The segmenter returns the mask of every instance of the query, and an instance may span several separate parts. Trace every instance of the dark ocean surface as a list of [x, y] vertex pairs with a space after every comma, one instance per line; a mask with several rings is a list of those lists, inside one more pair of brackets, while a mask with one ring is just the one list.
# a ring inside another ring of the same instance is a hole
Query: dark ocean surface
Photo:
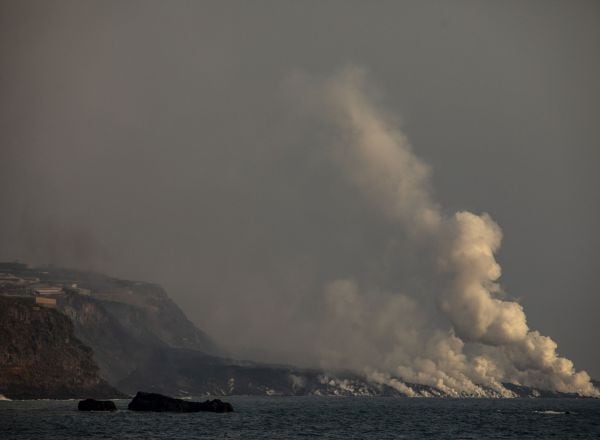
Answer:
[[77, 401], [0, 401], [0, 439], [268, 439], [326, 438], [331, 439], [590, 439], [600, 439], [600, 399], [471, 399], [320, 397], [251, 397], [237, 396], [224, 398], [234, 405], [235, 412], [226, 414], [201, 413], [187, 414], [161, 413], [139, 413], [126, 410], [128, 400], [115, 401], [119, 410], [112, 413], [84, 413], [76, 411]]

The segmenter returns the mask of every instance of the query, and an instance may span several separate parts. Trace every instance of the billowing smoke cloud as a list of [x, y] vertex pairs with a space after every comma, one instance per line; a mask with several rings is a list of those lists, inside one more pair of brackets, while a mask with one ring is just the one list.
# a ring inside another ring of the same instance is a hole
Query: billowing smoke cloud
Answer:
[[[381, 2], [376, 8], [366, 2], [320, 2], [314, 10], [293, 2], [193, 2], [175, 8], [163, 2], [78, 2], [58, 0], [51, 2], [0, 2], [0, 77], [0, 260], [73, 267], [160, 283], [198, 326], [211, 335], [227, 355], [260, 361], [309, 366], [348, 367], [409, 392], [401, 379], [476, 393], [480, 384], [500, 390], [504, 379], [559, 389], [590, 389], [585, 373], [576, 377], [568, 360], [558, 358], [553, 341], [529, 330], [521, 307], [498, 287], [499, 269], [494, 257], [501, 240], [499, 228], [486, 215], [449, 214], [447, 207], [473, 206], [492, 211], [519, 245], [505, 248], [510, 286], [528, 291], [529, 322], [560, 339], [563, 350], [600, 376], [596, 316], [600, 257], [598, 189], [598, 106], [600, 102], [597, 9], [595, 2], [554, 2], [540, 8], [537, 2], [485, 2], [475, 9], [469, 2]], [[371, 67], [389, 94], [383, 101], [356, 68], [322, 79], [294, 76], [283, 92], [294, 91], [292, 104], [281, 99], [279, 84], [292, 65], [327, 73], [353, 58]], [[402, 103], [419, 155], [435, 166], [436, 198], [428, 166], [413, 153], [396, 120], [381, 102]], [[491, 160], [497, 171], [485, 176]], [[566, 306], [570, 316], [558, 319]]]
[[[434, 386], [449, 393], [480, 395], [490, 388], [503, 395], [511, 395], [501, 384], [507, 382], [560, 391], [599, 396], [585, 371], [576, 371], [571, 361], [558, 355], [556, 343], [550, 338], [529, 329], [522, 305], [505, 298], [498, 281], [502, 271], [494, 256], [500, 247], [502, 236], [500, 228], [489, 215], [464, 212], [447, 215], [433, 199], [429, 181], [430, 170], [413, 152], [406, 138], [397, 128], [397, 123], [377, 102], [365, 79], [365, 72], [357, 68], [347, 68], [327, 79], [318, 80], [297, 76], [291, 82], [312, 114], [316, 115], [332, 131], [327, 135], [333, 158], [352, 184], [395, 228], [389, 239], [389, 255], [382, 259], [408, 279], [393, 286], [376, 280], [343, 279], [333, 280], [324, 287], [322, 320], [320, 327], [319, 356], [326, 367], [349, 368], [366, 374], [373, 380], [389, 384], [407, 395], [416, 393], [401, 381]], [[393, 267], [395, 263], [409, 261], [413, 254], [415, 259], [409, 273], [405, 267]]]

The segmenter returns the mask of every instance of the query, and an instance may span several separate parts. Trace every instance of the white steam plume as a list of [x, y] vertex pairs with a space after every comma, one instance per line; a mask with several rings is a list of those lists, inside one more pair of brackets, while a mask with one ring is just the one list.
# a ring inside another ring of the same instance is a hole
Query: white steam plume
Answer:
[[303, 99], [334, 131], [331, 143], [335, 158], [353, 185], [389, 220], [393, 222], [406, 242], [397, 252], [426, 254], [425, 272], [421, 267], [411, 278], [422, 278], [421, 289], [414, 283], [395, 289], [374, 283], [348, 279], [334, 280], [325, 287], [323, 301], [326, 312], [321, 327], [320, 354], [325, 366], [350, 368], [368, 375], [373, 380], [389, 384], [407, 395], [414, 395], [414, 391], [394, 378], [408, 382], [434, 386], [450, 394], [484, 395], [489, 388], [505, 396], [512, 394], [501, 385], [506, 382], [590, 396], [600, 396], [585, 371], [575, 371], [572, 361], [558, 356], [556, 342], [529, 329], [522, 306], [516, 302], [500, 298], [499, 280], [501, 269], [493, 256], [501, 244], [502, 235], [499, 226], [486, 214], [477, 215], [466, 211], [447, 216], [433, 200], [429, 185], [429, 169], [413, 152], [407, 140], [387, 113], [377, 106], [368, 91], [364, 71], [357, 68], [348, 68], [325, 80], [320, 81], [297, 77], [293, 83]]

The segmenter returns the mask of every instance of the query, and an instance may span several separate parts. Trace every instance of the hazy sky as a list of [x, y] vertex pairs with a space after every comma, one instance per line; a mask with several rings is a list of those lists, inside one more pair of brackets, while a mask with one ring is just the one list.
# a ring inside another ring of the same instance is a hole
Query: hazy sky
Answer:
[[236, 354], [272, 360], [296, 360], [305, 350], [308, 314], [320, 312], [311, 298], [328, 281], [352, 276], [364, 280], [411, 277], [400, 260], [392, 277], [381, 268], [388, 239], [395, 226], [373, 209], [372, 203], [343, 178], [327, 146], [326, 121], [315, 119], [291, 84], [299, 76], [327, 78], [349, 65], [364, 67], [380, 106], [395, 117], [418, 157], [431, 167], [433, 195], [446, 213], [464, 209], [489, 213], [501, 227], [505, 238], [499, 254], [503, 289], [523, 304], [530, 326], [558, 341], [559, 352], [599, 378], [600, 218], [600, 4], [595, 1], [540, 1], [366, 1], [172, 2], [0, 1], [0, 258], [76, 266], [161, 283], [195, 323]]

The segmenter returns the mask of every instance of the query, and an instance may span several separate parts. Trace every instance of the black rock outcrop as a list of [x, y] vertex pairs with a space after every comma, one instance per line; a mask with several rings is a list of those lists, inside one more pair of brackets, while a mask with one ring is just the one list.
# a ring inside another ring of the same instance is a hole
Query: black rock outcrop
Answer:
[[202, 402], [194, 402], [173, 398], [159, 394], [153, 393], [138, 392], [132, 401], [128, 405], [128, 410], [139, 411], [170, 412], [197, 412], [204, 411], [221, 413], [234, 411], [232, 405], [219, 399], [209, 400]]
[[114, 411], [117, 409], [113, 401], [104, 401], [92, 399], [86, 399], [78, 402], [78, 410], [83, 411]]

